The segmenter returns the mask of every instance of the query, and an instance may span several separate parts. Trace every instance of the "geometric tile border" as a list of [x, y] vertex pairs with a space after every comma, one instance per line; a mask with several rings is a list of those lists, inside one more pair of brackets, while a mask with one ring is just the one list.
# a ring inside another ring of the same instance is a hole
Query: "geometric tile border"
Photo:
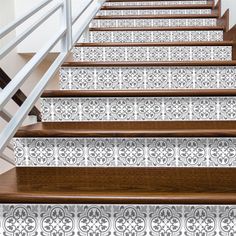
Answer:
[[112, 97], [78, 98], [42, 98], [41, 103], [42, 117], [43, 121], [156, 121], [191, 120], [236, 120], [236, 97]]
[[129, 61], [211, 61], [215, 60], [224, 61], [228, 61], [232, 60], [232, 46], [178, 46], [174, 47], [162, 46], [138, 46], [140, 47], [132, 46], [127, 46], [121, 47], [117, 46], [111, 47], [106, 47], [102, 46], [96, 47], [91, 47], [77, 47], [73, 48], [73, 57], [75, 61], [123, 61], [121, 62]]
[[203, 4], [207, 4], [208, 1], [203, 0], [187, 1], [149, 1], [145, 0], [147, 1], [143, 1], [129, 2], [128, 1], [122, 2], [106, 2], [102, 5], [105, 6], [134, 6], [132, 5], [141, 6], [155, 6], [172, 5], [187, 5], [194, 4], [192, 5]]
[[14, 138], [14, 146], [16, 162], [16, 166], [41, 167], [197, 167], [236, 167], [236, 138], [146, 138], [71, 138], [36, 138]]
[[117, 19], [113, 19], [105, 20], [106, 19], [98, 20], [97, 19], [93, 20], [90, 26], [93, 27], [166, 27], [170, 26], [174, 27], [187, 26], [216, 26], [217, 22], [216, 19], [205, 19], [191, 18], [189, 19]]
[[118, 236], [196, 236], [211, 236], [215, 235], [226, 236], [231, 236], [235, 235], [236, 207], [229, 205], [75, 205], [59, 205], [55, 204], [51, 205], [33, 204], [28, 205], [24, 204], [16, 205], [0, 204], [0, 235], [7, 236], [34, 236], [38, 235], [47, 236], [71, 236], [75, 235], [82, 236], [107, 236], [111, 235]]
[[223, 41], [223, 31], [90, 31], [90, 37], [89, 42], [172, 42], [179, 41], [183, 42], [188, 41]]
[[60, 69], [60, 89], [67, 90], [116, 90], [139, 89], [178, 89], [182, 88], [191, 89], [215, 89], [219, 88], [226, 89], [226, 88], [230, 89], [236, 88], [236, 67], [233, 66], [229, 67], [99, 67], [65, 67]]
[[211, 14], [213, 10], [209, 9], [190, 9], [172, 10], [155, 10], [151, 9], [153, 10], [101, 10], [97, 15], [97, 16], [101, 16], [118, 15], [158, 15], [172, 15], [172, 14], [176, 15], [195, 14], [193, 15], [197, 14], [201, 15], [202, 14]]

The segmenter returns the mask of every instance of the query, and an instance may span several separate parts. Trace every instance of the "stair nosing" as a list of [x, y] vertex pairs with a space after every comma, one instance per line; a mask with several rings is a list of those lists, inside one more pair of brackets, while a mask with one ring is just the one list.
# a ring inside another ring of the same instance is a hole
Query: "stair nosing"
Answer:
[[144, 90], [140, 90], [135, 90], [45, 90], [41, 96], [43, 98], [58, 98], [67, 97], [203, 97], [207, 96], [214, 97], [219, 96], [217, 97], [226, 96], [236, 96], [236, 89], [174, 89]]
[[81, 121], [75, 122], [71, 121], [67, 122], [43, 122], [30, 125], [19, 128], [19, 129], [15, 135], [16, 138], [35, 137], [111, 137], [181, 137], [236, 137], [236, 121], [229, 120], [223, 121], [213, 120], [215, 121]]
[[164, 15], [132, 15], [126, 16], [128, 15], [123, 16], [117, 15], [101, 16], [97, 16], [93, 19], [95, 20], [120, 19], [173, 19], [171, 18], [175, 19], [175, 18], [179, 19], [183, 19], [206, 18], [217, 18], [220, 16], [217, 14], [190, 14], [192, 15], [185, 14], [179, 15], [181, 14], [176, 15], [172, 14], [166, 15], [162, 14]]
[[77, 47], [130, 47], [134, 46], [136, 47], [140, 47], [145, 46], [143, 47], [162, 46], [172, 47], [181, 46], [232, 46], [236, 43], [233, 41], [185, 41], [177, 42], [173, 41], [175, 42], [149, 42], [145, 43], [135, 42], [121, 42], [123, 43], [117, 42], [100, 42], [82, 43], [78, 43], [74, 46]]
[[93, 27], [89, 28], [89, 31], [93, 32], [96, 31], [217, 31], [217, 30], [221, 31], [225, 30], [225, 27], [223, 26], [184, 26], [180, 27], [149, 27], [145, 28], [137, 27], [129, 27], [131, 28], [125, 27]]
[[156, 5], [158, 6], [154, 5], [148, 6], [149, 5], [142, 6], [138, 5], [120, 6], [102, 6], [101, 10], [105, 11], [108, 10], [141, 10], [146, 9], [155, 10], [162, 9], [160, 10], [169, 9], [167, 10], [172, 9], [213, 9], [214, 5], [212, 3], [209, 3], [205, 4], [195, 4], [177, 5]]
[[68, 61], [64, 63], [63, 63], [61, 67], [141, 67], [139, 66], [146, 67], [161, 67], [178, 66], [182, 67], [195, 66], [201, 67], [210, 66], [236, 66], [236, 60], [231, 60], [229, 61], [165, 61], [157, 62], [159, 61], [153, 62], [139, 62], [135, 61], [131, 62], [115, 62], [111, 61], [99, 62], [91, 62], [93, 61], [82, 62]]

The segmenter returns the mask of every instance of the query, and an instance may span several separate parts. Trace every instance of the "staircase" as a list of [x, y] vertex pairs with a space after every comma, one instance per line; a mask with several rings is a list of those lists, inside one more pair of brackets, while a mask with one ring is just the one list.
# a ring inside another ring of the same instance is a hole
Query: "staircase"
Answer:
[[89, 33], [73, 49], [73, 60], [67, 60], [60, 69], [60, 90], [46, 90], [41, 97], [42, 122], [20, 128], [14, 138], [16, 168], [0, 176], [0, 235], [7, 236], [109, 236], [160, 236], [236, 236], [236, 61], [236, 27], [228, 31], [227, 13], [220, 19], [220, 2], [215, 6], [213, 1], [205, 0], [107, 0], [90, 25]]

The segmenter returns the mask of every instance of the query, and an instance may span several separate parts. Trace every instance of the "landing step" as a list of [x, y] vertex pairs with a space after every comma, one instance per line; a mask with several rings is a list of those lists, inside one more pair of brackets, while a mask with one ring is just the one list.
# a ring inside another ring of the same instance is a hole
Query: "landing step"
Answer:
[[114, 91], [108, 90], [95, 90], [91, 91], [71, 90], [45, 90], [42, 95], [41, 97], [77, 97], [179, 97], [183, 96], [192, 97], [198, 97], [207, 96], [211, 97], [218, 96], [236, 96], [236, 89], [175, 89], [169, 90], [162, 89], [158, 90], [112, 90]]
[[112, 121], [105, 121], [101, 122], [44, 122], [26, 126], [19, 129], [14, 137], [236, 137], [236, 121], [161, 121], [135, 121], [131, 122], [123, 121], [116, 122]]
[[210, 169], [178, 168], [168, 169], [162, 168], [158, 169], [152, 168], [143, 168], [141, 169], [135, 168], [36, 168], [16, 168], [7, 172], [0, 176], [0, 203], [53, 203], [60, 204], [64, 203], [69, 204], [73, 203], [80, 204], [236, 204], [236, 173], [235, 169]]

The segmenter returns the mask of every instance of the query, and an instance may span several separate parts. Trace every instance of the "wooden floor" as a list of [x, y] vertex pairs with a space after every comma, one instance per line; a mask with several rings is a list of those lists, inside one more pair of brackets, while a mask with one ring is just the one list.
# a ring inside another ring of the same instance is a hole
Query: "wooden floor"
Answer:
[[118, 204], [215, 204], [236, 204], [236, 169], [229, 169], [187, 168], [108, 168], [15, 168], [0, 176], [0, 203], [59, 203]]

